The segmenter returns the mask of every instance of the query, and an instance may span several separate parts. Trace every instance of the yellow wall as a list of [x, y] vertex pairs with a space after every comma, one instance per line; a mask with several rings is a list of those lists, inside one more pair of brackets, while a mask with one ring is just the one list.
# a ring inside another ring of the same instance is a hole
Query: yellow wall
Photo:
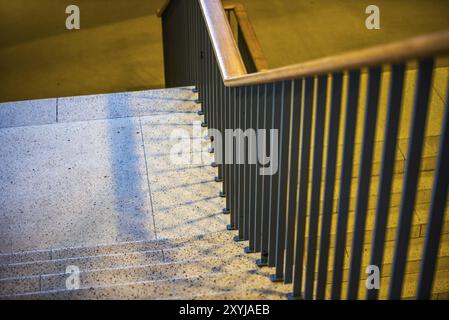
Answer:
[[[407, 38], [418, 35], [449, 28], [449, 0], [270, 0], [237, 0], [245, 5], [254, 28], [265, 54], [270, 68], [284, 66], [289, 64], [298, 63], [325, 56]], [[365, 10], [370, 3], [378, 6], [380, 10], [380, 30], [368, 30], [365, 26], [366, 15]], [[223, 2], [235, 2], [232, 0], [223, 0]]]
[[[160, 20], [154, 15], [162, 0], [0, 0], [0, 101], [4, 101], [122, 91], [162, 87], [164, 82], [163, 77], [163, 58]], [[65, 26], [66, 15], [65, 10], [69, 4], [79, 5], [81, 13], [81, 30], [68, 31]]]
[[[161, 22], [154, 13], [164, 0], [0, 0], [0, 101], [90, 94], [164, 87]], [[378, 44], [401, 39], [428, 32], [449, 28], [449, 0], [235, 0], [246, 5], [251, 20], [266, 56], [270, 67], [277, 67]], [[381, 8], [381, 30], [367, 30], [364, 25], [366, 6], [373, 3]], [[70, 4], [79, 5], [81, 12], [81, 31], [70, 31], [65, 28], [66, 13], [65, 8]]]

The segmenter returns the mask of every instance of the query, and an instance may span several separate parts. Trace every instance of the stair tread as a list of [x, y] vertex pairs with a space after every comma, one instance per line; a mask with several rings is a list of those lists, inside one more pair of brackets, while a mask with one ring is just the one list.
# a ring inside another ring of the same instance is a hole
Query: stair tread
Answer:
[[[419, 273], [409, 273], [405, 274], [404, 283], [402, 291], [401, 299], [414, 299], [416, 295], [417, 284], [419, 277]], [[435, 273], [435, 277], [434, 284], [432, 291], [432, 295], [436, 295], [441, 293], [445, 293], [449, 291], [449, 269], [444, 270], [439, 270]], [[388, 288], [390, 280], [390, 276], [385, 276], [381, 278], [381, 282], [379, 295], [379, 299], [383, 300], [388, 298]], [[367, 291], [366, 286], [365, 280], [363, 278], [359, 283], [358, 299], [364, 299]], [[342, 298], [345, 299], [348, 285], [348, 281], [344, 281], [342, 284]], [[330, 297], [330, 286], [328, 286], [327, 291], [327, 296]]]
[[181, 247], [177, 247], [161, 250], [140, 251], [108, 254], [102, 255], [68, 258], [30, 262], [9, 264], [0, 266], [0, 278], [15, 278], [35, 275], [54, 274], [64, 274], [68, 265], [72, 265], [76, 266], [82, 271], [113, 268], [115, 266], [127, 267], [180, 261], [209, 257], [223, 257], [232, 256], [242, 252], [243, 248], [243, 244], [239, 245], [229, 240], [229, 245], [223, 245], [223, 243], [211, 244], [207, 242], [203, 244], [201, 243], [192, 244]]
[[16, 295], [4, 297], [6, 299], [163, 299], [176, 297], [186, 299], [188, 299], [194, 296], [210, 294], [210, 292], [221, 293], [227, 293], [231, 292], [237, 288], [244, 288], [249, 291], [254, 290], [271, 293], [285, 294], [290, 291], [290, 286], [279, 283], [272, 283], [265, 274], [261, 274], [259, 270], [248, 270], [231, 273], [219, 273], [194, 276], [186, 278], [155, 281], [145, 281], [141, 282], [100, 287], [83, 288], [78, 290], [67, 290], [51, 291], [36, 293]]
[[[80, 284], [82, 288], [99, 287], [106, 285], [117, 285], [131, 282], [154, 281], [169, 279], [185, 278], [202, 274], [221, 273], [243, 271], [255, 268], [255, 257], [242, 253], [225, 257], [210, 257], [173, 262], [166, 262], [147, 265], [143, 265], [81, 271], [79, 275]], [[16, 293], [28, 293], [42, 291], [62, 290], [66, 288], [66, 280], [69, 275], [64, 273], [48, 274], [38, 276], [32, 276], [0, 280], [0, 296]]]
[[[439, 146], [440, 136], [428, 136], [424, 138], [421, 171], [427, 171], [435, 169], [437, 155]], [[403, 173], [405, 168], [406, 157], [404, 156], [410, 139], [398, 139], [397, 145], [399, 149], [395, 155], [395, 173]], [[372, 175], [376, 176], [380, 175], [384, 141], [375, 141], [374, 144]], [[359, 174], [361, 159], [360, 155], [362, 150], [363, 143], [354, 143], [354, 155], [355, 155], [353, 163], [354, 164], [353, 177], [357, 177]], [[341, 171], [342, 161], [342, 157], [338, 156], [336, 160], [337, 172]], [[343, 144], [338, 144], [338, 154], [341, 155], [343, 148]], [[310, 167], [311, 169], [313, 166], [313, 162], [312, 160]], [[324, 161], [323, 165], [323, 169], [325, 168], [326, 164]], [[328, 147], [325, 145], [324, 150]]]
[[182, 237], [170, 239], [166, 239], [145, 240], [93, 246], [85, 246], [61, 248], [45, 250], [38, 250], [18, 252], [0, 254], [0, 266], [6, 264], [32, 262], [71, 258], [90, 256], [96, 256], [108, 254], [118, 254], [127, 252], [152, 251], [167, 249], [184, 246], [189, 244], [192, 245], [197, 242], [205, 243], [209, 242], [212, 243], [231, 240], [233, 235], [223, 232], [216, 232], [195, 237]]

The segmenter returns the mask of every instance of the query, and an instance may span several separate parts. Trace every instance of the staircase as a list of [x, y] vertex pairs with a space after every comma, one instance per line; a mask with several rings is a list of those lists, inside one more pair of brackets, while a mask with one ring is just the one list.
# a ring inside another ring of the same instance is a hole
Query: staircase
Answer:
[[[212, 155], [207, 152], [208, 141], [204, 140], [205, 130], [194, 136], [193, 123], [198, 120], [196, 98], [191, 88], [171, 89], [29, 101], [0, 104], [2, 119], [0, 131], [0, 299], [284, 299], [290, 287], [269, 282], [269, 270], [260, 269], [255, 266], [256, 256], [243, 253], [244, 244], [232, 241], [234, 233], [225, 231], [228, 216], [220, 214], [224, 202], [218, 196], [219, 184], [213, 181]], [[188, 142], [202, 141], [206, 151], [196, 150], [207, 164], [172, 164], [169, 151], [178, 140], [170, 140], [170, 134], [177, 130], [189, 131]], [[79, 289], [67, 289], [66, 282], [71, 274], [66, 272], [69, 265], [79, 269]]]
[[[173, 165], [169, 151], [178, 140], [167, 139], [174, 130], [189, 127], [198, 120], [196, 98], [190, 87], [173, 89], [68, 98], [0, 104], [0, 111], [5, 115], [0, 130], [1, 227], [2, 249], [0, 256], [0, 299], [284, 299], [292, 287], [278, 282], [274, 283], [269, 280], [271, 268], [256, 268], [255, 261], [261, 255], [244, 253], [245, 242], [233, 242], [235, 232], [224, 231], [229, 217], [220, 213], [224, 202], [218, 197], [219, 185], [213, 181], [214, 170], [209, 165], [187, 164]], [[435, 165], [437, 138], [427, 137], [425, 156], [412, 232], [406, 283], [416, 283], [430, 199], [431, 180]], [[397, 160], [391, 213], [387, 231], [387, 240], [382, 282], [387, 284], [393, 252], [404, 163], [405, 159], [400, 153]], [[433, 299], [447, 299], [449, 291], [449, 217], [446, 213]], [[368, 264], [372, 231], [374, 227], [374, 212], [371, 207], [368, 214], [362, 270]], [[137, 203], [128, 199], [137, 189], [132, 185], [148, 179], [149, 186], [133, 197], [143, 197], [143, 210], [136, 210]], [[350, 211], [343, 289], [346, 285], [354, 216]], [[28, 105], [37, 105], [55, 115], [57, 107], [58, 118], [30, 117]], [[79, 288], [67, 287], [66, 282], [71, 275], [68, 266], [76, 266], [79, 271]], [[331, 230], [330, 264], [328, 270], [328, 288], [331, 284], [336, 212]], [[89, 207], [82, 203], [100, 201], [108, 207], [108, 200], [119, 203], [107, 209], [108, 217], [95, 205]], [[374, 169], [370, 204], [375, 204], [379, 169]], [[70, 200], [57, 192], [59, 198], [47, 193], [46, 188], [54, 185], [71, 196]], [[406, 284], [402, 298], [414, 298], [416, 287]], [[121, 226], [108, 225], [116, 213], [126, 220]], [[199, 139], [207, 146], [203, 132], [188, 137], [190, 144]], [[121, 175], [105, 185], [98, 182], [97, 177]], [[99, 224], [94, 228], [86, 228], [81, 234], [76, 226], [87, 223]], [[125, 174], [118, 171], [134, 166], [145, 169]], [[366, 276], [362, 271], [360, 297], [363, 298]], [[84, 172], [85, 180], [75, 179], [71, 171]], [[201, 152], [206, 164], [212, 162], [212, 154]], [[94, 195], [79, 192], [82, 188], [89, 188]], [[19, 209], [30, 205], [28, 214]], [[117, 191], [106, 198], [109, 188]], [[92, 134], [103, 137], [100, 144]], [[79, 205], [68, 207], [65, 200]], [[115, 149], [107, 152], [104, 144]], [[385, 298], [385, 290], [381, 290], [380, 298]], [[41, 150], [46, 150], [46, 156], [42, 158]], [[124, 148], [130, 142], [133, 148]], [[129, 229], [124, 235], [123, 226]], [[20, 155], [21, 162], [14, 161]], [[121, 163], [116, 169], [114, 162]], [[136, 143], [131, 142], [136, 134]]]
[[[131, 242], [105, 246], [70, 248], [29, 252], [2, 256], [0, 291], [2, 298], [15, 299], [208, 299], [212, 298], [223, 299], [281, 299], [288, 290], [286, 286], [279, 284], [273, 285], [269, 283], [266, 271], [255, 269], [255, 257], [243, 254], [243, 246], [232, 243], [231, 234], [220, 232], [192, 238], [181, 238], [174, 240], [166, 240]], [[65, 273], [68, 265], [75, 265], [79, 267], [80, 286], [78, 290], [70, 290], [66, 288], [66, 280], [70, 274]]]

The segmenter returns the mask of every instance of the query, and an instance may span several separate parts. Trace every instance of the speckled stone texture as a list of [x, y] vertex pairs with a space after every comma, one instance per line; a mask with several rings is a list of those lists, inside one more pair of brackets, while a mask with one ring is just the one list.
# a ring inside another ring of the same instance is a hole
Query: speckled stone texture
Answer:
[[[194, 103], [197, 97], [189, 87], [176, 89], [120, 93], [0, 104], [0, 194], [0, 299], [285, 299], [292, 286], [269, 281], [272, 268], [257, 268], [254, 263], [260, 254], [244, 254], [243, 249], [248, 243], [231, 241], [236, 233], [224, 230], [229, 218], [220, 212], [226, 203], [218, 196], [222, 185], [213, 181], [217, 171], [210, 166], [215, 156], [207, 151], [211, 143], [204, 138], [208, 132], [199, 125], [202, 119], [196, 113], [200, 106]], [[423, 164], [412, 227], [407, 269], [408, 284], [416, 281], [428, 218], [428, 211], [439, 138], [430, 134], [425, 139]], [[407, 137], [399, 139], [382, 271], [383, 281], [388, 282], [393, 257], [406, 158]], [[369, 263], [370, 251], [379, 181], [382, 141], [377, 141], [375, 145], [373, 174], [367, 215], [365, 244], [362, 261], [362, 269]], [[438, 263], [438, 269], [433, 299], [445, 298], [449, 289], [449, 215], [446, 215]], [[355, 158], [344, 265], [343, 288], [347, 287], [354, 223], [355, 198], [360, 160]], [[80, 287], [76, 290], [67, 290], [67, 266], [76, 266], [79, 270]], [[332, 281], [333, 255], [337, 215], [336, 211], [332, 220], [327, 283]], [[417, 289], [407, 284], [404, 289], [404, 298], [412, 297]], [[336, 209], [339, 187], [337, 183], [334, 200]], [[356, 153], [360, 152], [362, 142], [356, 141]], [[361, 274], [361, 290], [365, 284]]]
[[[208, 144], [204, 139], [206, 131], [198, 126], [201, 119], [196, 113], [199, 107], [194, 101], [197, 97], [190, 88], [177, 88], [168, 90], [157, 90], [52, 99], [0, 104], [1, 119], [0, 128], [0, 254], [30, 250], [55, 249], [77, 246], [88, 247], [133, 241], [146, 241], [158, 238], [176, 238], [182, 235], [199, 235], [224, 229], [226, 222], [219, 214], [224, 202], [218, 197], [219, 185], [213, 181], [215, 170], [208, 165], [214, 159], [206, 152]], [[192, 155], [205, 158], [200, 164], [177, 164], [170, 160], [170, 148], [179, 141], [169, 138], [176, 132], [187, 133], [187, 140], [200, 147], [192, 151]]]
[[[213, 180], [217, 171], [210, 166], [214, 155], [209, 153], [210, 141], [205, 139], [207, 131], [200, 126], [202, 119], [196, 113], [200, 106], [194, 102], [197, 98], [190, 87], [173, 89], [63, 98], [50, 100], [0, 104], [0, 111], [9, 116], [2, 118], [0, 136], [0, 298], [66, 298], [70, 299], [147, 298], [160, 299], [232, 292], [240, 279], [251, 280], [259, 277], [264, 279], [251, 281], [251, 288], [256, 287], [258, 296], [263, 298], [262, 283], [270, 284], [264, 272], [255, 273], [255, 260], [258, 256], [243, 254], [245, 244], [232, 241], [234, 233], [225, 231], [228, 217], [220, 214], [225, 202], [218, 195], [221, 185]], [[66, 291], [67, 266], [77, 266], [80, 271], [80, 290]], [[24, 117], [24, 112], [34, 106], [36, 114], [44, 110], [50, 110], [53, 118], [47, 121], [41, 117]], [[184, 151], [172, 157], [170, 150], [181, 145]], [[285, 289], [269, 294], [278, 297], [283, 295]]]
[[57, 111], [56, 104], [57, 106], [57, 99], [43, 99], [39, 100], [34, 100], [4, 103], [0, 103], [0, 128], [36, 125], [49, 124], [56, 123]]

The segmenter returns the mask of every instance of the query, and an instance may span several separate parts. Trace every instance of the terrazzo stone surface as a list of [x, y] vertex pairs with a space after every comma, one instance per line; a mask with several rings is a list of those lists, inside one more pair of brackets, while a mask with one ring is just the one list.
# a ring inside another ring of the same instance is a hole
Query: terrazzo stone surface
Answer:
[[[206, 152], [211, 143], [204, 138], [208, 131], [200, 127], [201, 118], [195, 113], [200, 107], [194, 103], [196, 96], [189, 87], [171, 90], [147, 91], [57, 99], [57, 123], [16, 126], [7, 125], [0, 130], [0, 298], [9, 298], [15, 293], [23, 294], [13, 298], [36, 299], [130, 299], [206, 298], [234, 299], [241, 297], [283, 299], [292, 286], [270, 283], [268, 276], [272, 269], [255, 270], [254, 262], [258, 255], [241, 254], [246, 243], [236, 243], [231, 240], [235, 232], [224, 232], [229, 216], [220, 214], [225, 202], [218, 195], [222, 185], [212, 180], [218, 171], [210, 166], [216, 155]], [[408, 272], [417, 272], [425, 232], [439, 137], [428, 134], [425, 141], [423, 163], [411, 235]], [[386, 240], [385, 269], [391, 268], [403, 179], [408, 139], [402, 137], [399, 142]], [[371, 242], [379, 180], [379, 167], [382, 142], [378, 140], [375, 145], [373, 174], [369, 199], [365, 243]], [[347, 282], [354, 224], [359, 159], [355, 156], [355, 167], [352, 184], [343, 280]], [[80, 267], [81, 289], [74, 291], [66, 291], [67, 265]], [[333, 213], [328, 271], [328, 282], [331, 278], [337, 213]], [[445, 245], [440, 254], [439, 267], [449, 271], [449, 246]], [[444, 296], [447, 283], [443, 283], [433, 294]], [[369, 245], [365, 245], [362, 263], [369, 262]], [[337, 208], [339, 184], [337, 182], [333, 205]], [[360, 154], [359, 140], [354, 153]], [[445, 225], [444, 238], [449, 230]]]
[[162, 251], [158, 250], [156, 251], [150, 251], [133, 253], [96, 256], [87, 256], [74, 258], [53, 260], [42, 261], [27, 263], [12, 264], [0, 266], [0, 277], [3, 278], [22, 277], [45, 274], [54, 274], [65, 273], [68, 266], [72, 265], [78, 267], [80, 271], [87, 270], [103, 269], [112, 268], [118, 265], [125, 267], [129, 266], [146, 265], [163, 262], [163, 255]]
[[86, 121], [86, 120], [120, 118], [125, 117], [137, 117], [143, 115], [162, 113], [175, 113], [182, 114], [195, 112], [191, 110], [197, 107], [195, 103], [197, 96], [190, 88], [175, 88], [168, 90], [152, 90], [106, 94], [92, 95], [62, 98], [58, 99], [58, 120], [61, 122]]
[[19, 252], [12, 253], [6, 254], [0, 254], [0, 265], [4, 264], [17, 263], [35, 261], [50, 260], [52, 256], [51, 250], [41, 250], [43, 251], [37, 250], [39, 251]]
[[0, 279], [0, 297], [5, 296], [12, 295], [18, 292], [25, 293], [37, 292], [41, 289], [40, 282], [40, 276], [33, 276], [31, 277], [26, 277], [11, 279]]
[[0, 103], [0, 128], [23, 126], [30, 126], [46, 124], [51, 124], [56, 122], [56, 107], [57, 99], [42, 99], [40, 100], [35, 100]]
[[[414, 300], [416, 296], [417, 284], [419, 277], [419, 273], [410, 273], [404, 275], [404, 285], [402, 291], [401, 299], [412, 299]], [[446, 293], [449, 285], [449, 270], [442, 270], [440, 271], [436, 271], [435, 276], [434, 286], [432, 290], [432, 294], [435, 295], [442, 293]], [[381, 277], [380, 282], [379, 300], [386, 300], [388, 297], [388, 290], [390, 279], [390, 277]], [[366, 280], [362, 279], [359, 283], [359, 290], [357, 299], [361, 300], [365, 298], [367, 289], [366, 288]], [[346, 281], [342, 283], [342, 295], [341, 299], [346, 299], [346, 294], [347, 292], [348, 282]], [[332, 286], [327, 286], [327, 291], [326, 296], [328, 300], [330, 296], [330, 287]]]
[[[239, 270], [245, 271], [254, 268], [254, 261], [250, 258], [242, 253], [238, 256], [231, 256], [223, 258], [213, 257], [198, 259], [173, 263], [151, 264], [133, 267], [109, 268], [111, 269], [93, 270], [80, 273], [80, 280], [81, 288], [97, 287], [106, 284], [111, 285], [118, 285], [126, 283], [136, 283], [146, 281], [158, 281], [168, 279], [179, 279], [202, 275], [217, 273], [235, 272]], [[66, 289], [66, 283], [67, 275], [62, 274], [56, 275], [43, 275], [41, 278], [41, 291], [58, 290], [62, 290]]]
[[[212, 155], [207, 152], [207, 148], [210, 144], [203, 138], [207, 132], [201, 129], [198, 116], [191, 114], [186, 114], [176, 119], [167, 115], [163, 114], [142, 117], [142, 125], [145, 148], [149, 151], [146, 158], [152, 192], [152, 196], [156, 223], [157, 236], [170, 238], [180, 234], [193, 236], [210, 232], [224, 230], [227, 222], [227, 217], [222, 215], [221, 211], [224, 205], [224, 200], [218, 196], [220, 191], [221, 184], [214, 182], [213, 178], [216, 174], [216, 170], [210, 166], [214, 159]], [[182, 150], [188, 150], [183, 153], [173, 156], [169, 151], [178, 146]]]
[[90, 256], [106, 255], [131, 253], [141, 251], [151, 251], [167, 249], [172, 249], [189, 246], [203, 246], [207, 247], [219, 243], [227, 243], [231, 241], [234, 235], [232, 232], [223, 232], [221, 229], [220, 231], [192, 237], [163, 238], [146, 241], [146, 240], [116, 243], [108, 245], [97, 245], [90, 247], [83, 246], [77, 247], [69, 247], [44, 250], [28, 251], [0, 254], [0, 265], [39, 261], [54, 260]]
[[[201, 119], [196, 113], [199, 107], [194, 101], [197, 97], [189, 87], [172, 89], [62, 98], [57, 100], [58, 122], [50, 125], [39, 125], [5, 128], [0, 129], [0, 211], [1, 235], [0, 253], [70, 247], [90, 247], [132, 241], [151, 240], [157, 237], [172, 239], [188, 235], [192, 236], [223, 230], [227, 220], [219, 214], [223, 206], [223, 200], [217, 196], [221, 186], [212, 180], [217, 171], [209, 166], [214, 157], [206, 151], [210, 143], [204, 139], [206, 131], [199, 126]], [[189, 144], [195, 145], [192, 157], [200, 157], [202, 163], [173, 163], [169, 150], [178, 142], [175, 134], [181, 130]]]
[[81, 245], [92, 246], [104, 243], [154, 238], [154, 231], [144, 157], [138, 119], [129, 118], [110, 120], [0, 129], [0, 219], [1, 237], [12, 244], [12, 250], [17, 251], [55, 248]]
[[175, 278], [167, 280], [157, 281], [147, 281], [136, 283], [99, 287], [94, 290], [88, 288], [71, 291], [50, 291], [39, 295], [33, 294], [18, 296], [13, 298], [30, 299], [154, 299], [185, 298], [197, 295], [204, 295], [211, 292], [220, 293], [227, 293], [232, 292], [239, 287], [244, 287], [249, 290], [257, 291], [263, 293], [287, 294], [291, 288], [280, 283], [272, 283], [269, 279], [267, 273], [257, 270], [250, 270], [244, 271], [240, 270], [239, 272], [223, 274], [224, 273], [215, 273], [185, 278]]

